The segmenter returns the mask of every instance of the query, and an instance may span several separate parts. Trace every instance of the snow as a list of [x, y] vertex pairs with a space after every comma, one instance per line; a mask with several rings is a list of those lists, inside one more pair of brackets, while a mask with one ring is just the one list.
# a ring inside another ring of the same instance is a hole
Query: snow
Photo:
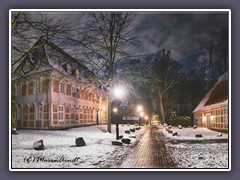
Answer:
[[207, 108], [214, 107], [222, 105], [224, 105], [228, 104], [228, 99], [225, 100], [225, 101], [217, 103], [207, 106], [205, 106], [206, 103], [209, 99], [212, 93], [215, 89], [219, 83], [225, 79], [228, 79], [228, 72], [226, 72], [226, 73], [221, 76], [220, 76], [218, 80], [210, 90], [203, 98], [201, 101], [194, 110], [193, 112], [196, 112]]
[[[124, 139], [130, 136], [136, 135], [136, 138], [131, 138], [131, 144], [129, 145], [123, 144], [123, 146], [115, 146], [111, 144], [116, 139], [115, 129], [115, 125], [112, 125], [112, 133], [106, 132], [107, 126], [105, 125], [97, 125], [93, 126], [90, 126], [74, 128], [66, 130], [18, 130], [18, 135], [12, 135], [12, 168], [38, 168], [36, 169], [45, 168], [107, 168], [118, 167], [127, 156], [136, 142], [141, 138], [145, 130], [145, 125], [140, 130], [130, 134], [126, 134], [123, 132], [135, 126], [131, 126], [125, 125], [119, 125], [120, 135], [124, 135]], [[163, 132], [166, 137], [166, 146], [177, 168], [228, 168], [228, 159], [229, 149], [227, 141], [220, 142], [217, 140], [228, 140], [228, 134], [222, 132], [222, 137], [218, 137], [219, 132], [213, 131], [206, 128], [185, 128], [179, 129], [176, 127], [172, 127], [173, 132], [178, 132], [179, 136], [173, 136], [163, 128]], [[44, 145], [46, 149], [42, 151], [37, 151], [33, 149], [33, 141], [43, 139]], [[86, 143], [86, 146], [80, 147], [75, 147], [75, 139], [82, 136]], [[203, 138], [196, 138], [194, 135], [198, 133], [203, 134]]]
[[219, 106], [228, 105], [228, 99], [226, 100], [225, 101], [214, 104], [206, 106], [203, 108], [202, 109], [202, 110], [210, 108], [214, 108]]
[[175, 145], [169, 143], [167, 146], [168, 149], [172, 155], [174, 162], [177, 162], [177, 168], [228, 168], [228, 145], [227, 143], [197, 144], [191, 144], [183, 143]]
[[[229, 154], [228, 149], [229, 151], [228, 143], [226, 143], [228, 139], [228, 133], [221, 133], [223, 137], [218, 137], [219, 132], [213, 131], [209, 129], [205, 128], [199, 128], [199, 127], [195, 129], [191, 128], [187, 128], [179, 129], [176, 127], [172, 127], [173, 132], [177, 132], [180, 134], [177, 136], [173, 136], [164, 129], [163, 132], [166, 137], [168, 141], [166, 145], [172, 157], [174, 162], [176, 162], [177, 168], [228, 168], [228, 160]], [[196, 138], [194, 134], [201, 134], [204, 136], [201, 138]], [[221, 140], [225, 140], [225, 142], [216, 141], [220, 139]], [[208, 142], [207, 140], [212, 140]]]
[[[178, 132], [178, 136], [172, 136], [172, 133], [168, 133], [168, 130], [167, 132], [165, 128], [163, 131], [164, 135], [169, 138], [177, 140], [207, 140], [212, 139], [210, 140], [223, 139], [228, 139], [228, 134], [223, 132], [221, 137], [216, 136], [220, 133], [216, 131], [214, 131], [206, 128], [200, 127], [196, 127], [198, 128], [194, 129], [191, 127], [184, 128], [180, 129], [177, 127], [173, 127], [170, 129], [174, 132]], [[195, 134], [202, 134], [203, 136], [204, 137], [200, 138], [195, 137]]]
[[[112, 125], [112, 133], [106, 132], [107, 126], [105, 125], [94, 125], [96, 126], [91, 126], [75, 128], [67, 130], [18, 130], [18, 135], [12, 135], [12, 168], [107, 168], [117, 164], [121, 162], [121, 159], [125, 157], [128, 149], [132, 147], [142, 134], [143, 134], [145, 127], [142, 127], [140, 131], [135, 131], [135, 133], [131, 133], [131, 135], [136, 135], [137, 138], [131, 138], [131, 144], [129, 145], [123, 144], [123, 146], [115, 146], [110, 143], [116, 140], [115, 125]], [[33, 149], [33, 141], [43, 139], [44, 145], [46, 149], [42, 151], [37, 151]], [[124, 125], [125, 126], [119, 125], [119, 129], [120, 135], [124, 135], [124, 138], [128, 138], [130, 134], [125, 134], [124, 131], [130, 129], [132, 126]], [[80, 147], [75, 147], [75, 139], [82, 136], [86, 143], [86, 146]], [[72, 160], [72, 162], [60, 161], [60, 159], [64, 159], [69, 161]], [[59, 160], [59, 162], [49, 162], [49, 161]], [[38, 159], [41, 159], [47, 162], [42, 162]], [[32, 162], [34, 159], [35, 156], [35, 162]]]

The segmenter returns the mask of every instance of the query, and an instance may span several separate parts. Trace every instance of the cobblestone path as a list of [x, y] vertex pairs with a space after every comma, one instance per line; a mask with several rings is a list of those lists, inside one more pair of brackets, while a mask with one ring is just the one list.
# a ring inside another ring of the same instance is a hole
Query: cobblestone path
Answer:
[[134, 148], [129, 151], [129, 155], [127, 157], [123, 162], [120, 167], [121, 168], [173, 168], [175, 167], [174, 163], [169, 154], [169, 153], [166, 148], [165, 143], [165, 137], [163, 134], [163, 129], [156, 126], [148, 126], [145, 133], [139, 141], [134, 147]]

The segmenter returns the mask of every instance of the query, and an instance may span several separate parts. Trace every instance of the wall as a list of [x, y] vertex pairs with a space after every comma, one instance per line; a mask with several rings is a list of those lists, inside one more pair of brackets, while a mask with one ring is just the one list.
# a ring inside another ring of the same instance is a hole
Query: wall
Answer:
[[223, 105], [223, 106], [214, 107], [212, 108], [206, 109], [202, 111], [200, 111], [194, 112], [194, 119], [197, 119], [198, 121], [198, 126], [203, 127], [207, 127], [207, 121], [208, 117], [210, 121], [210, 127], [208, 128], [215, 130], [228, 130], [228, 107], [227, 105]]
[[[58, 72], [54, 71], [48, 74], [48, 79], [44, 78], [40, 75], [35, 75], [25, 80], [19, 81], [12, 83], [16, 90], [17, 118], [17, 128], [37, 128], [41, 129], [46, 128], [54, 128], [74, 126], [89, 125], [96, 124], [97, 112], [100, 125], [107, 122], [107, 96], [100, 91], [93, 88], [90, 88], [85, 84], [74, 78], [65, 76]], [[40, 88], [37, 83], [37, 82], [40, 82]], [[36, 92], [38, 88], [40, 92]]]

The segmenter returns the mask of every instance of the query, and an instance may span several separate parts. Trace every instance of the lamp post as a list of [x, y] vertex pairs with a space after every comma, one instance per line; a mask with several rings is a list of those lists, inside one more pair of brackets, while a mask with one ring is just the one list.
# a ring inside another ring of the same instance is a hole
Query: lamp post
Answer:
[[116, 139], [119, 140], [119, 127], [118, 122], [116, 118], [118, 112], [118, 108], [116, 107], [114, 107], [113, 110], [114, 115], [115, 119], [114, 117], [115, 121], [116, 127]]
[[142, 105], [138, 105], [137, 107], [137, 111], [139, 115], [139, 128], [140, 126], [140, 122], [141, 114], [143, 109]]
[[119, 140], [119, 126], [117, 118], [116, 119], [118, 112], [119, 114], [120, 108], [120, 101], [119, 99], [123, 97], [124, 93], [123, 89], [119, 87], [115, 87], [113, 90], [113, 94], [115, 98], [114, 102], [113, 100], [114, 104], [113, 113], [114, 113], [116, 126], [116, 139]]
[[148, 116], [145, 116], [145, 120], [147, 123], [148, 119]]
[[139, 123], [139, 128], [140, 126], [140, 121], [141, 119], [144, 115], [144, 113], [142, 112], [140, 112]]

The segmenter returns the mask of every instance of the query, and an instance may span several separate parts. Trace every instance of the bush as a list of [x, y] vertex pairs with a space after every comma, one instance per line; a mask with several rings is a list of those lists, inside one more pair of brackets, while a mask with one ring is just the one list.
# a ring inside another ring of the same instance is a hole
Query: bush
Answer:
[[186, 127], [190, 126], [191, 124], [191, 119], [190, 117], [182, 116], [172, 116], [171, 118], [170, 116], [170, 121], [169, 121], [172, 126], [176, 126], [180, 125]]

